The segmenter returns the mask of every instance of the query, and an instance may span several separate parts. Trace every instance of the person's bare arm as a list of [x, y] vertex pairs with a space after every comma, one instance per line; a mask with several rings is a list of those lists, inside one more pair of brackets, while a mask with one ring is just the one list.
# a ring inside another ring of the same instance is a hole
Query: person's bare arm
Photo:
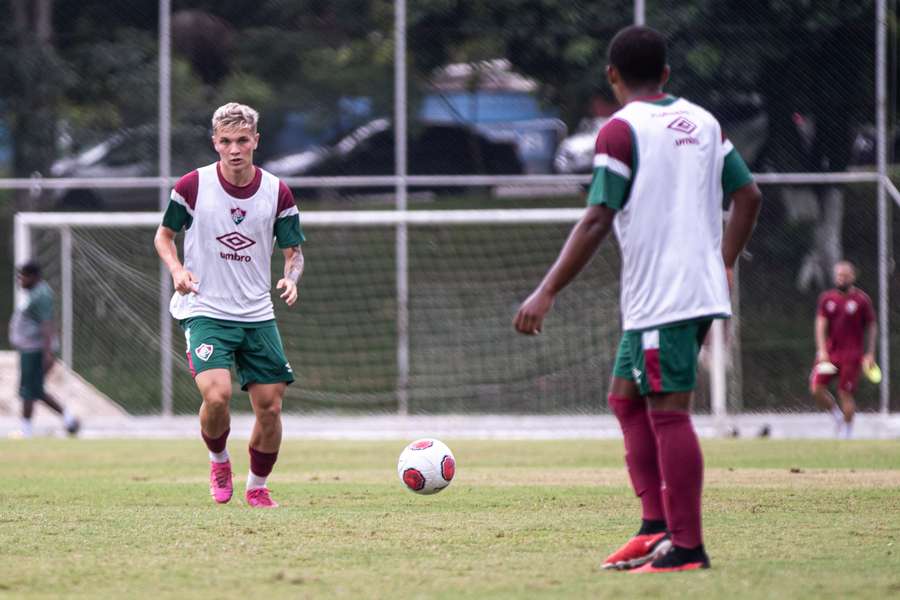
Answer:
[[815, 331], [816, 355], [817, 362], [829, 362], [829, 357], [826, 343], [827, 331], [827, 319], [821, 315], [817, 315], [815, 319], [814, 329]]
[[722, 256], [726, 269], [730, 272], [747, 243], [755, 226], [762, 202], [762, 195], [757, 185], [752, 182], [734, 191], [731, 195], [732, 204], [728, 221], [725, 230], [722, 243]]
[[533, 336], [541, 331], [544, 318], [552, 306], [555, 297], [588, 263], [611, 229], [616, 210], [603, 205], [592, 205], [587, 208], [584, 214], [572, 230], [556, 261], [549, 270], [538, 287], [521, 305], [514, 320], [514, 327], [518, 332]]
[[305, 266], [305, 261], [300, 245], [291, 247], [284, 248], [283, 253], [285, 261], [284, 272], [284, 277], [277, 282], [276, 289], [284, 289], [284, 292], [279, 296], [286, 301], [287, 306], [292, 306], [296, 302], [298, 295], [298, 283], [303, 273]]
[[878, 333], [878, 327], [877, 323], [874, 319], [866, 326], [866, 351], [863, 357], [862, 363], [865, 368], [868, 368], [875, 363], [876, 342]]
[[157, 230], [154, 240], [154, 246], [159, 256], [171, 273], [175, 290], [183, 295], [193, 292], [198, 293], [197, 283], [199, 282], [194, 275], [183, 266], [178, 257], [177, 248], [174, 241], [177, 232], [173, 230], [161, 225]]
[[55, 334], [55, 322], [51, 319], [43, 321], [40, 325], [42, 339], [43, 363], [43, 367], [45, 374], [49, 372], [55, 363], [55, 358], [53, 350], [53, 345]]

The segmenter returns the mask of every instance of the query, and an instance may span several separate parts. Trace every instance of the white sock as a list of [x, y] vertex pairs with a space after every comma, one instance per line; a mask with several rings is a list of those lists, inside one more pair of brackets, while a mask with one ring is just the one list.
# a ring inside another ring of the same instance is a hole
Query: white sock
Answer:
[[65, 425], [67, 428], [73, 426], [76, 419], [74, 415], [70, 412], [68, 408], [64, 408], [62, 417]]
[[28, 437], [28, 438], [32, 437], [33, 433], [33, 428], [31, 419], [21, 418], [21, 432], [23, 437]]
[[252, 471], [248, 471], [248, 476], [247, 480], [246, 489], [249, 490], [260, 488], [266, 488], [266, 483], [267, 477], [262, 477], [255, 475]]
[[844, 439], [851, 439], [852, 435], [852, 422], [845, 422], [842, 431], [842, 435]]
[[844, 422], [844, 417], [843, 413], [839, 407], [836, 404], [831, 406], [830, 412], [832, 416], [836, 422], [839, 426]]
[[209, 457], [211, 462], [220, 463], [224, 463], [229, 461], [230, 459], [227, 449], [223, 449], [223, 451], [216, 453], [218, 452], [209, 451]]

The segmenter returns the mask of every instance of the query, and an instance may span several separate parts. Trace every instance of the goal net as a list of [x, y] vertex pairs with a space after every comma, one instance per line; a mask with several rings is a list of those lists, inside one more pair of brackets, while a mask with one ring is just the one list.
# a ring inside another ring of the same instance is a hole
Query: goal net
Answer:
[[[557, 303], [546, 327], [553, 334], [527, 338], [513, 332], [512, 316], [555, 258], [580, 209], [545, 209], [528, 211], [303, 212], [302, 220], [308, 239], [305, 249], [307, 268], [300, 286], [299, 303], [289, 310], [273, 295], [277, 318], [287, 354], [297, 378], [285, 397], [285, 412], [377, 413], [398, 411], [399, 317], [396, 228], [405, 223], [408, 241], [408, 389], [406, 393], [409, 413], [560, 413], [605, 411], [605, 397], [619, 334], [617, 249], [609, 243]], [[161, 292], [160, 266], [152, 242], [160, 217], [155, 213], [24, 213], [17, 216], [17, 246], [43, 263], [46, 277], [61, 299], [71, 293], [70, 316], [62, 315], [64, 349], [69, 344], [72, 369], [134, 414], [153, 414], [162, 410], [161, 307], [169, 302]], [[171, 335], [164, 354], [174, 363], [171, 406], [174, 413], [195, 413], [199, 400], [186, 366], [184, 339], [179, 325], [168, 318]], [[277, 251], [273, 259], [273, 286], [284, 265]], [[250, 408], [242, 394], [235, 394], [234, 410], [245, 411]]]

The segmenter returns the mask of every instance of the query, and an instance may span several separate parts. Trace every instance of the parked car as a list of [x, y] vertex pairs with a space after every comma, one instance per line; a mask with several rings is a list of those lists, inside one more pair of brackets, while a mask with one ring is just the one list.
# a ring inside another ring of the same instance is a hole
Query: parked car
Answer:
[[[494, 141], [473, 127], [456, 124], [415, 123], [410, 125], [408, 148], [408, 172], [412, 175], [496, 175], [522, 174], [524, 170], [515, 143], [508, 141]], [[369, 176], [390, 175], [395, 172], [395, 157], [394, 130], [390, 119], [374, 120], [354, 130], [332, 145], [283, 156], [263, 163], [262, 167], [276, 175], [284, 177], [307, 176]], [[389, 191], [389, 187], [351, 188], [355, 193]], [[422, 186], [414, 189], [427, 189], [439, 192], [451, 191], [440, 186]], [[309, 195], [300, 189], [298, 195]]]
[[593, 161], [597, 136], [603, 125], [608, 121], [608, 117], [586, 117], [581, 120], [575, 132], [570, 136], [562, 140], [557, 149], [553, 162], [553, 169], [556, 174], [580, 174], [591, 173], [593, 169]]
[[[50, 166], [50, 175], [54, 177], [96, 177], [101, 178], [124, 177], [149, 177], [158, 175], [158, 129], [154, 123], [118, 131], [106, 139], [72, 156], [57, 160]], [[63, 190], [49, 190], [42, 198], [42, 204], [47, 204], [46, 208], [59, 208], [67, 210], [99, 210], [103, 209], [122, 210], [134, 209], [155, 210], [159, 204], [159, 191], [155, 188], [123, 189], [117, 188], [76, 188]], [[215, 161], [216, 155], [211, 144], [209, 132], [205, 126], [173, 126], [171, 151], [172, 163], [172, 175], [179, 176], [199, 166]]]
[[559, 119], [558, 111], [541, 103], [539, 97], [539, 86], [537, 82], [516, 72], [506, 58], [472, 62], [448, 64], [432, 73], [429, 82], [429, 90], [422, 100], [417, 119], [425, 122], [451, 124], [466, 124], [475, 128], [491, 140], [512, 142], [516, 147], [526, 174], [551, 173], [555, 149], [568, 132], [565, 123]]
[[262, 161], [275, 157], [301, 153], [323, 145], [343, 134], [372, 120], [375, 116], [372, 99], [368, 97], [346, 96], [337, 99], [333, 107], [317, 106], [319, 110], [305, 111], [294, 105], [266, 110], [260, 123], [261, 143], [255, 154], [256, 158]]

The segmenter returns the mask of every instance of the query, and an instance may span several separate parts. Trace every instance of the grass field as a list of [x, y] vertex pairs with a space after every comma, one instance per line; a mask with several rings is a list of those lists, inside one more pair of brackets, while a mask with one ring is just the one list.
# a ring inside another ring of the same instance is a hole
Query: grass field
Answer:
[[[628, 488], [619, 441], [514, 442], [449, 440], [459, 463], [455, 484], [437, 496], [419, 497], [401, 489], [394, 466], [404, 442], [286, 442], [270, 483], [281, 509], [254, 512], [235, 498], [230, 505], [216, 506], [208, 496], [206, 456], [199, 441], [97, 441], [36, 439], [0, 441], [0, 597], [207, 598], [612, 598], [624, 597], [769, 598], [882, 598], [900, 596], [900, 442], [807, 442], [760, 440], [706, 440], [705, 532], [712, 570], [674, 575], [634, 575], [599, 571], [600, 560], [635, 531], [639, 506]], [[239, 491], [247, 463], [244, 441], [231, 441]]]

